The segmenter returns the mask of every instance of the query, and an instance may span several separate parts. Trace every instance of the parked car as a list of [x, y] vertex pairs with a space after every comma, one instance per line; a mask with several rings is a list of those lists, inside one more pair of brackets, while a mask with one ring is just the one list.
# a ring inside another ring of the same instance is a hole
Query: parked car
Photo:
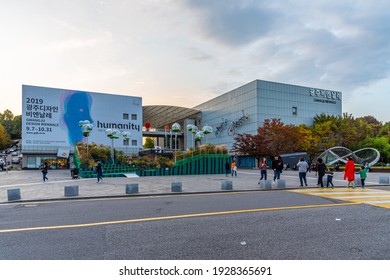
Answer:
[[11, 162], [13, 163], [11, 164], [19, 164], [21, 160], [20, 159], [19, 157], [13, 157]]

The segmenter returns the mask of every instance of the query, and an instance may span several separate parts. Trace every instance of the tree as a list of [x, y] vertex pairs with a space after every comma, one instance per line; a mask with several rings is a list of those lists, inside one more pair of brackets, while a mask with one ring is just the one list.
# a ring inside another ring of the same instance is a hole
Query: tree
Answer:
[[11, 143], [10, 138], [8, 134], [1, 123], [0, 124], [0, 149], [4, 149], [9, 147]]
[[300, 141], [302, 136], [299, 131], [298, 128], [292, 125], [286, 125], [278, 119], [266, 119], [264, 122], [262, 127], [259, 127], [256, 135], [246, 134], [238, 134], [234, 139], [235, 141], [233, 145], [232, 150], [240, 155], [247, 155], [254, 156], [258, 161], [263, 156], [268, 156], [295, 152], [300, 150]]
[[323, 151], [318, 143], [321, 141], [319, 136], [314, 134], [313, 129], [305, 125], [302, 125], [298, 126], [299, 133], [300, 133], [302, 137], [300, 141], [300, 148], [301, 150], [306, 152], [308, 156], [308, 163], [311, 165], [315, 157]]
[[22, 123], [22, 117], [21, 115], [15, 116], [14, 115], [11, 111], [7, 109], [2, 113], [0, 113], [0, 124], [2, 124], [4, 128], [5, 129], [12, 140], [19, 139], [21, 139]]
[[148, 148], [153, 149], [154, 147], [154, 140], [152, 138], [148, 137], [145, 139], [145, 141], [144, 148]]

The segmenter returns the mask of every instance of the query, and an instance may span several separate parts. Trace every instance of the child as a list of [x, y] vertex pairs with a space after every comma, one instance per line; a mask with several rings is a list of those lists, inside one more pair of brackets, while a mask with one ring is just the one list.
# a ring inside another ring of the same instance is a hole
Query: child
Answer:
[[334, 173], [331, 169], [327, 169], [325, 172], [327, 175], [327, 183], [326, 187], [328, 188], [330, 184], [332, 189], [334, 188], [334, 185], [332, 181]]
[[234, 174], [236, 178], [237, 176], [237, 167], [236, 162], [234, 159], [231, 165], [231, 172], [233, 178]]
[[361, 183], [362, 188], [365, 188], [365, 180], [367, 177], [367, 169], [363, 166], [361, 166], [361, 170], [359, 172]]

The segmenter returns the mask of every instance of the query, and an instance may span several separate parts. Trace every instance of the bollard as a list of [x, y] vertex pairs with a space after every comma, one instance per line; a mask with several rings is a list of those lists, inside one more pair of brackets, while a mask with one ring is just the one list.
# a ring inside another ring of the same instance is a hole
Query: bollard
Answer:
[[64, 195], [65, 197], [74, 196], [78, 196], [79, 194], [79, 186], [77, 185], [73, 186], [65, 186], [64, 191]]
[[233, 182], [231, 181], [225, 180], [221, 182], [221, 189], [224, 190], [232, 190], [233, 188]]
[[172, 182], [171, 185], [171, 191], [174, 192], [182, 192], [182, 182]]
[[20, 189], [10, 189], [8, 190], [7, 191], [8, 201], [20, 200], [21, 198], [21, 196]]
[[277, 190], [278, 189], [285, 189], [286, 187], [286, 180], [282, 179], [277, 179], [276, 182], [275, 186]]
[[272, 181], [270, 180], [261, 180], [260, 183], [260, 188], [264, 190], [271, 190], [272, 188]]
[[386, 177], [383, 176], [379, 177], [379, 184], [389, 184], [389, 177]]
[[139, 191], [139, 185], [137, 184], [126, 184], [126, 194], [131, 194], [140, 192]]

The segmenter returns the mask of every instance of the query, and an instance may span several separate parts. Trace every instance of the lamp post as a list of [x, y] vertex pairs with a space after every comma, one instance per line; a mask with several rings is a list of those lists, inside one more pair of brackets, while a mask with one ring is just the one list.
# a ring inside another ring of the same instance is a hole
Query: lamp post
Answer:
[[127, 131], [126, 131], [122, 132], [123, 139], [124, 138], [126, 141], [126, 156], [127, 154], [127, 148], [129, 144], [129, 141], [131, 137], [131, 133]]
[[89, 158], [88, 143], [88, 137], [90, 133], [93, 129], [93, 124], [91, 124], [89, 120], [82, 120], [78, 122], [81, 129], [83, 136], [86, 137], [86, 141], [87, 155], [87, 159]]
[[105, 134], [106, 132], [107, 137], [111, 139], [111, 154], [112, 164], [116, 163], [115, 162], [114, 151], [114, 139], [118, 139], [121, 133], [120, 132], [118, 129], [106, 129]]
[[212, 127], [207, 125], [205, 125], [202, 129], [203, 132], [206, 138], [206, 144], [207, 142], [207, 135], [212, 133], [213, 131]]
[[172, 131], [175, 132], [175, 161], [176, 163], [176, 159], [177, 143], [177, 132], [179, 132], [181, 128], [181, 127], [178, 123], [174, 123], [172, 126]]
[[175, 132], [175, 150], [177, 150], [177, 132], [179, 132], [181, 128], [181, 127], [178, 123], [174, 123], [172, 126], [172, 131]]

